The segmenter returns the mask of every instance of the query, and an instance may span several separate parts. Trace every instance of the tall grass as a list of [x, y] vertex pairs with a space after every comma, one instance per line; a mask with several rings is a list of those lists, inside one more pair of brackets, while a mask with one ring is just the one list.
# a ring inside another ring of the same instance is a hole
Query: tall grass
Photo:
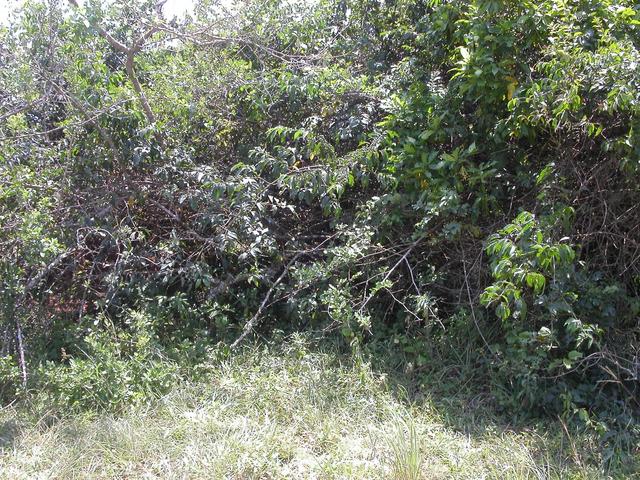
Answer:
[[402, 416], [397, 413], [393, 415], [392, 420], [394, 427], [392, 434], [387, 437], [387, 445], [390, 453], [389, 457], [392, 475], [395, 480], [418, 480], [421, 478], [422, 456], [420, 450], [420, 440], [413, 417], [407, 416]]
[[410, 406], [398, 399], [383, 377], [364, 364], [354, 364], [330, 352], [314, 353], [298, 347], [274, 353], [265, 349], [248, 352], [228, 362], [212, 366], [206, 382], [178, 386], [152, 406], [134, 408], [120, 415], [76, 415], [66, 418], [58, 412], [34, 412], [20, 406], [0, 410], [0, 479], [12, 480], [41, 478], [62, 479], [267, 479], [501, 479], [602, 478], [603, 473], [586, 459], [578, 466], [560, 446], [561, 431], [551, 429], [523, 432], [510, 431], [497, 427], [469, 435], [453, 430], [433, 405]]

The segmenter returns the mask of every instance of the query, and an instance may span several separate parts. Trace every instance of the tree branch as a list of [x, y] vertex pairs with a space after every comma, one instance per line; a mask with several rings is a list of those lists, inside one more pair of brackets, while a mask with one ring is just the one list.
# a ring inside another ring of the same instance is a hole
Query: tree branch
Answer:
[[[158, 30], [157, 26], [152, 26], [133, 42], [133, 44], [129, 47], [121, 43], [114, 38], [102, 27], [98, 24], [92, 23], [92, 25], [98, 32], [113, 48], [122, 53], [126, 54], [126, 71], [128, 76], [137, 95], [146, 119], [150, 125], [156, 124], [156, 117], [152, 110], [142, 87], [136, 75], [134, 62], [136, 53], [140, 51], [144, 45], [144, 42]], [[164, 138], [158, 131], [155, 134], [156, 141], [163, 147], [165, 146]], [[76, 0], [68, 0], [72, 5], [77, 8], [78, 4]]]
[[246, 323], [241, 334], [230, 346], [231, 350], [236, 349], [241, 342], [251, 333], [257, 324], [261, 316], [263, 311], [268, 303], [275, 289], [288, 273], [289, 269], [302, 254], [307, 253], [304, 251], [298, 253], [292, 258], [289, 261], [285, 266], [279, 277], [275, 280], [265, 296], [254, 316]]

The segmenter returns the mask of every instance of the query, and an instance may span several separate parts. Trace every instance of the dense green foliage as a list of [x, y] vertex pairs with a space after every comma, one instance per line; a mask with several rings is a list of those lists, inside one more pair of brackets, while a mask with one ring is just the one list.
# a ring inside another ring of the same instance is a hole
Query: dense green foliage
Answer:
[[30, 2], [0, 34], [0, 244], [2, 352], [0, 394], [5, 402], [38, 388], [77, 408], [114, 408], [162, 392], [180, 371], [197, 376], [199, 362], [257, 332], [311, 330], [338, 337], [358, 354], [379, 353], [419, 378], [451, 369], [451, 385], [467, 384], [508, 414], [556, 416], [597, 430], [610, 445], [628, 447], [636, 441], [640, 366], [640, 9], [632, 0], [394, 0], [288, 1], [246, 2], [230, 11], [215, 2], [201, 1], [192, 18], [167, 20], [152, 1], [130, 0], [117, 7], [108, 2], [88, 1], [80, 7], [54, 2]]

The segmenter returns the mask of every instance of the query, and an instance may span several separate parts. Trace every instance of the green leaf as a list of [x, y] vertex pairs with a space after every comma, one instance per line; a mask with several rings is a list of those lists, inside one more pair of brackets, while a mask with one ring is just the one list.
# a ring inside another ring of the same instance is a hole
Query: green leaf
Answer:
[[538, 175], [536, 179], [536, 186], [540, 185], [553, 173], [555, 165], [552, 163], [545, 166], [545, 167]]
[[508, 319], [511, 314], [511, 312], [507, 304], [505, 303], [499, 303], [495, 311], [497, 316], [503, 321]]
[[567, 357], [570, 359], [568, 360], [574, 361], [579, 359], [582, 358], [583, 354], [580, 352], [575, 350], [568, 352]]
[[528, 287], [533, 288], [535, 293], [538, 294], [542, 293], [546, 283], [546, 279], [543, 275], [536, 272], [530, 272], [525, 275], [525, 280]]

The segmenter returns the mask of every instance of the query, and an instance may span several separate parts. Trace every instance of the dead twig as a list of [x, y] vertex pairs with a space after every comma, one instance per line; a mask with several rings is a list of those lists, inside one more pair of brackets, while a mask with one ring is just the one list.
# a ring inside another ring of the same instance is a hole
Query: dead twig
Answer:
[[257, 325], [264, 310], [269, 303], [271, 297], [276, 288], [282, 281], [288, 273], [292, 265], [302, 256], [310, 253], [319, 249], [336, 235], [327, 238], [311, 249], [300, 251], [289, 260], [278, 277], [272, 284], [253, 317], [246, 323], [241, 334], [230, 346], [231, 350], [235, 350], [242, 341], [254, 330]]
[[[411, 244], [405, 251], [399, 260], [391, 267], [383, 278], [382, 282], [386, 281], [396, 269], [396, 268], [407, 260], [407, 258], [417, 245], [423, 240], [424, 236], [421, 236]], [[367, 305], [373, 298], [375, 295], [375, 293], [371, 293], [365, 300], [362, 304], [359, 309], [360, 313], [362, 313]]]

